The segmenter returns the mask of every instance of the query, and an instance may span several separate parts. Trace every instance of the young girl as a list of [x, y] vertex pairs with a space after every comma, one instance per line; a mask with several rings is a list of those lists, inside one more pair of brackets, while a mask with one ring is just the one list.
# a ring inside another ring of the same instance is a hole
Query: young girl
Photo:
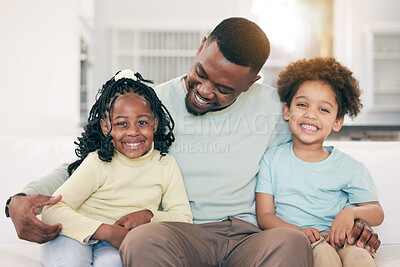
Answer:
[[377, 197], [376, 190], [371, 177], [364, 165], [348, 155], [332, 147], [322, 146], [325, 140], [332, 130], [339, 131], [342, 126], [344, 117], [347, 113], [353, 119], [359, 112], [362, 106], [360, 99], [360, 89], [351, 72], [334, 59], [317, 57], [309, 60], [300, 60], [291, 64], [278, 75], [278, 93], [283, 104], [283, 118], [288, 121], [293, 141], [267, 150], [260, 164], [260, 170], [257, 177], [256, 200], [257, 220], [261, 229], [268, 229], [278, 227], [290, 227], [305, 233], [312, 244], [313, 250], [314, 266], [375, 266], [375, 262], [367, 250], [345, 244], [345, 239], [350, 233], [355, 219], [361, 219], [373, 226], [379, 225], [383, 220], [384, 214]]
[[62, 223], [62, 230], [58, 237], [44, 245], [41, 257], [45, 266], [102, 266], [122, 266], [118, 253], [118, 249], [123, 239], [129, 230], [144, 223], [162, 221], [173, 221], [192, 222], [192, 215], [181, 174], [175, 159], [166, 153], [174, 138], [172, 131], [174, 123], [167, 110], [158, 98], [152, 88], [142, 83], [143, 79], [138, 73], [134, 74], [131, 70], [122, 70], [103, 85], [98, 97], [89, 114], [88, 124], [78, 139], [76, 152], [80, 159], [70, 165], [68, 169], [72, 175], [53, 195], [62, 195], [62, 200], [54, 206], [44, 208], [42, 218], [47, 224]]

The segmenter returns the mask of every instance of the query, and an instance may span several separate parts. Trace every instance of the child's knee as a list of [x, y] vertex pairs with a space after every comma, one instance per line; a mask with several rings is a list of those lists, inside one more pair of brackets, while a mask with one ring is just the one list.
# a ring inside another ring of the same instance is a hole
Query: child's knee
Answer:
[[316, 267], [340, 267], [342, 266], [340, 258], [338, 254], [334, 248], [328, 243], [323, 239], [315, 243], [313, 243], [313, 266]]
[[353, 245], [350, 245], [346, 244], [345, 247], [339, 250], [338, 253], [341, 259], [343, 267], [351, 267], [355, 266], [376, 267], [377, 265], [374, 259], [368, 251], [362, 248], [357, 247]]

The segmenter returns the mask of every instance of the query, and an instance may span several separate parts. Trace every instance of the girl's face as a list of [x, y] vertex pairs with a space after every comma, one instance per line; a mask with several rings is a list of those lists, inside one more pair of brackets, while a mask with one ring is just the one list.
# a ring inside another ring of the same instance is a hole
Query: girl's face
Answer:
[[293, 98], [289, 108], [285, 102], [283, 109], [283, 115], [284, 119], [289, 121], [289, 125], [293, 138], [293, 142], [296, 142], [306, 144], [316, 144], [321, 145], [332, 130], [339, 131], [343, 123], [343, 118], [337, 119], [338, 107], [335, 94], [332, 88], [327, 84], [320, 81], [307, 81], [300, 85], [300, 86]]
[[[128, 93], [118, 97], [115, 102], [113, 107], [111, 116], [112, 130], [110, 134], [113, 138], [112, 142], [115, 149], [127, 157], [132, 159], [137, 158], [145, 154], [150, 148], [152, 144], [154, 135], [157, 129], [158, 124], [158, 120], [155, 119], [149, 103], [143, 97], [133, 93]], [[104, 135], [107, 135], [111, 127], [109, 117], [106, 121], [102, 119], [100, 123]]]

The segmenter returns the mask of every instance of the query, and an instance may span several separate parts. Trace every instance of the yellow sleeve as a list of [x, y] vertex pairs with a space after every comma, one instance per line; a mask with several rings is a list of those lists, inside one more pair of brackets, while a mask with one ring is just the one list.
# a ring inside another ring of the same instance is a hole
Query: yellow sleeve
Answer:
[[193, 216], [191, 210], [182, 176], [178, 165], [175, 159], [170, 155], [168, 156], [170, 157], [169, 161], [168, 184], [164, 190], [161, 202], [162, 211], [152, 211], [154, 216], [152, 219], [153, 222], [160, 221], [179, 221], [184, 222], [193, 223]]
[[54, 195], [62, 195], [61, 201], [55, 205], [44, 208], [42, 214], [42, 220], [48, 224], [61, 223], [62, 227], [61, 234], [72, 238], [84, 244], [84, 239], [93, 234], [103, 222], [101, 222], [87, 217], [77, 212], [78, 209], [86, 199], [87, 199], [100, 187], [100, 173], [98, 164], [96, 161], [97, 153], [94, 152], [89, 154], [81, 164], [64, 184], [55, 191]]

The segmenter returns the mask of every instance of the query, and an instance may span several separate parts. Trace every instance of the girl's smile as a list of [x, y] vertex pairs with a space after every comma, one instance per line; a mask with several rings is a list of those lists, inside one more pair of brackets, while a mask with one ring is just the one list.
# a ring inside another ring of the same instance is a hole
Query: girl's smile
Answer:
[[[106, 136], [111, 129], [112, 142], [115, 149], [122, 154], [131, 159], [140, 157], [148, 151], [152, 145], [155, 131], [156, 131], [158, 123], [157, 119], [155, 119], [149, 103], [142, 97], [133, 93], [128, 93], [118, 97], [112, 108], [111, 114], [108, 114], [107, 120], [101, 120], [102, 131]], [[111, 116], [112, 129], [111, 126], [109, 116]]]

